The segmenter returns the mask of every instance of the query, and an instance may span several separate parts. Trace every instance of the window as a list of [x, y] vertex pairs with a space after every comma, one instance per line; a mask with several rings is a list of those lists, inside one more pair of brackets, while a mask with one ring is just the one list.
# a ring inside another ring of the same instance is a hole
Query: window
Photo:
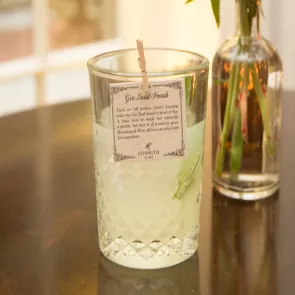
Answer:
[[88, 75], [86, 65], [86, 61], [92, 56], [101, 52], [120, 48], [121, 44], [116, 37], [116, 0], [1, 0], [0, 5], [0, 114], [1, 115], [44, 104], [89, 97]]

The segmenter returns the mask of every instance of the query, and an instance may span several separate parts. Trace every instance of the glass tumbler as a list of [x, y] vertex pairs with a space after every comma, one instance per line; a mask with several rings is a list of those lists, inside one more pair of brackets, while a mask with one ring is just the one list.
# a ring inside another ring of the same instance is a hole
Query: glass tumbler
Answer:
[[196, 53], [170, 49], [149, 49], [145, 51], [149, 82], [164, 81], [183, 79], [185, 83], [184, 96], [186, 108], [186, 140], [187, 152], [185, 157], [176, 157], [172, 159], [161, 159], [145, 161], [115, 161], [114, 154], [112, 109], [111, 104], [109, 85], [115, 83], [137, 82], [141, 83], [142, 79], [138, 61], [138, 54], [136, 49], [121, 50], [102, 54], [92, 58], [88, 61], [93, 111], [93, 138], [98, 225], [99, 247], [104, 256], [116, 263], [123, 266], [140, 269], [154, 269], [172, 266], [186, 260], [194, 254], [198, 247], [200, 206], [202, 189], [203, 159], [208, 71], [209, 64], [207, 58]]

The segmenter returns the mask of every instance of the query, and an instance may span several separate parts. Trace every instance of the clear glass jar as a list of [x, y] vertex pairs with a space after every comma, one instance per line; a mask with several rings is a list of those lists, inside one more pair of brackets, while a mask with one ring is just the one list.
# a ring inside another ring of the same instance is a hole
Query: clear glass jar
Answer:
[[272, 195], [279, 187], [280, 132], [281, 126], [281, 99], [282, 77], [282, 62], [277, 52], [269, 41], [260, 36], [259, 23], [261, 7], [259, 1], [247, 0], [236, 0], [236, 34], [233, 38], [226, 40], [218, 50], [215, 56], [212, 69], [213, 75], [212, 95], [213, 123], [213, 181], [217, 190], [229, 197], [246, 200], [255, 200]]
[[196, 252], [198, 245], [200, 204], [201, 198], [204, 142], [207, 88], [208, 80], [208, 61], [205, 57], [190, 52], [168, 49], [145, 49], [145, 54], [147, 65], [149, 82], [185, 78], [186, 108], [186, 126], [188, 154], [186, 158], [180, 158], [139, 162], [115, 162], [113, 154], [113, 135], [111, 105], [109, 90], [110, 83], [129, 82], [141, 82], [141, 75], [138, 63], [138, 54], [136, 49], [106, 53], [92, 58], [88, 63], [90, 78], [93, 107], [93, 127], [94, 149], [99, 245], [103, 254], [112, 261], [128, 267], [150, 269], [172, 266], [185, 260]]

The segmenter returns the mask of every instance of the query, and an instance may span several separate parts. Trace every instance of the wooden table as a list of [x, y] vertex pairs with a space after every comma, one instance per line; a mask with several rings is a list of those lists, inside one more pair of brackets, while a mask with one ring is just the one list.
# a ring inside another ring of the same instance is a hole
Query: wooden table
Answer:
[[250, 294], [295, 295], [295, 228], [294, 224], [295, 212], [295, 135], [293, 119], [295, 115], [295, 94], [289, 93], [284, 96], [283, 111], [281, 189], [279, 194], [264, 201], [247, 203], [230, 200], [214, 193], [212, 198], [210, 167], [210, 124], [208, 124], [205, 170], [204, 192], [201, 219], [201, 231], [199, 255], [180, 265], [169, 269], [154, 271], [135, 271], [119, 267], [100, 257], [97, 244], [97, 230], [95, 192], [92, 155], [91, 112], [89, 101], [82, 101], [49, 107], [0, 118], [0, 295], [68, 295], [157, 294], [246, 295]]

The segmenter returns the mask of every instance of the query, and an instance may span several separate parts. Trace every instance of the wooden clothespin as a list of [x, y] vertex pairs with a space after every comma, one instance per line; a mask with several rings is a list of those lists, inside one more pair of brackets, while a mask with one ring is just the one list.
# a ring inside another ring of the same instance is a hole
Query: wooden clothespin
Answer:
[[143, 89], [144, 91], [148, 91], [148, 78], [146, 68], [146, 63], [143, 46], [143, 42], [142, 41], [138, 39], [136, 42], [137, 42], [137, 46], [138, 54], [139, 55], [138, 60], [139, 66], [141, 70], [142, 78]]

